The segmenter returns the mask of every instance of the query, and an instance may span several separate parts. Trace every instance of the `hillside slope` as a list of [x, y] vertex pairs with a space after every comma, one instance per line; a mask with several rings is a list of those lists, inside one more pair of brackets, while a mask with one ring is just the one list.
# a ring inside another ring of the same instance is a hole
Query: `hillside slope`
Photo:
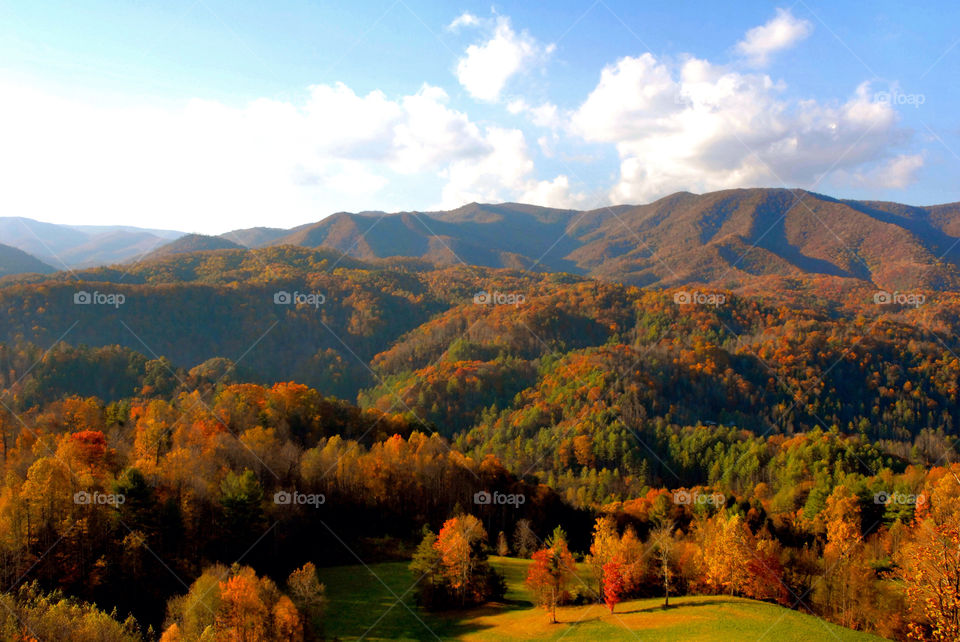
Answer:
[[0, 244], [0, 277], [13, 274], [30, 273], [34, 273], [47, 274], [55, 271], [53, 268], [35, 257], [16, 248], [6, 245]]

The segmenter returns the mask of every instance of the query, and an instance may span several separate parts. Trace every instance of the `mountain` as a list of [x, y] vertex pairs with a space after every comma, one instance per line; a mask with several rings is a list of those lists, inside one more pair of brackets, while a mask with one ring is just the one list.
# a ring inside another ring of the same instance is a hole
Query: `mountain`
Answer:
[[0, 276], [4, 276], [12, 274], [31, 273], [49, 274], [55, 271], [52, 267], [44, 263], [38, 259], [16, 248], [6, 245], [0, 244]]
[[262, 247], [280, 238], [290, 234], [290, 230], [279, 228], [256, 227], [254, 228], [236, 230], [220, 235], [220, 237], [249, 248], [255, 248]]
[[540, 270], [582, 272], [566, 255], [580, 246], [576, 241], [565, 237], [567, 227], [583, 213], [572, 210], [563, 210], [512, 203], [496, 205], [471, 203], [455, 210], [435, 212], [371, 213], [337, 213], [317, 223], [296, 228], [289, 234], [273, 241], [272, 245], [292, 244], [308, 247], [328, 247], [362, 259], [382, 258], [399, 256], [421, 258], [440, 265], [467, 264], [490, 267], [535, 268]]
[[586, 211], [554, 209], [513, 203], [494, 205], [472, 203], [451, 211], [384, 213], [337, 213], [321, 221], [296, 228], [266, 244], [332, 248], [363, 260], [392, 257], [415, 257], [440, 265], [465, 264], [542, 271], [562, 271], [639, 285], [673, 286], [688, 283], [704, 283], [736, 288], [765, 279], [816, 277], [844, 283], [867, 283], [891, 289], [915, 287], [945, 289], [960, 286], [960, 203], [923, 207], [884, 202], [841, 200], [802, 190], [774, 189], [733, 189], [705, 194], [677, 193], [646, 205], [609, 207]]
[[679, 193], [644, 206], [635, 207], [615, 217], [600, 217], [592, 228], [589, 217], [567, 231], [583, 245], [567, 256], [590, 275], [642, 285], [670, 285], [691, 282], [704, 282], [734, 287], [756, 277], [775, 276], [787, 277], [822, 276], [861, 281], [889, 288], [927, 287], [941, 289], [957, 287], [960, 256], [956, 246], [960, 239], [960, 204], [921, 208], [891, 203], [844, 201], [800, 190], [772, 189], [742, 189], [699, 195]]
[[0, 238], [7, 244], [30, 254], [59, 269], [69, 269], [119, 263], [140, 257], [184, 234], [178, 231], [145, 229], [128, 226], [78, 226], [47, 223], [21, 217], [0, 217]]
[[211, 236], [196, 234], [188, 234], [159, 248], [146, 256], [145, 260], [157, 259], [173, 255], [204, 251], [245, 249], [243, 246], [218, 236]]

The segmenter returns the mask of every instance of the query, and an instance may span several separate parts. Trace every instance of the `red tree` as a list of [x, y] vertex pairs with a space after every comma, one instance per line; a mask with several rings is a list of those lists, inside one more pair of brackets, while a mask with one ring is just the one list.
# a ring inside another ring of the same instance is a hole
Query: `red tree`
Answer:
[[625, 589], [625, 583], [622, 571], [622, 565], [619, 559], [615, 558], [603, 565], [603, 586], [604, 600], [612, 615], [614, 611], [615, 605], [620, 602]]

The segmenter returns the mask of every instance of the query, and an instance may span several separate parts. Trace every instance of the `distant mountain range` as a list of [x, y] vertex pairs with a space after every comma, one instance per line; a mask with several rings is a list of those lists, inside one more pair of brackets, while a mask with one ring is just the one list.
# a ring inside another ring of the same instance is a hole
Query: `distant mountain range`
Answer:
[[0, 243], [17, 248], [58, 269], [77, 268], [120, 263], [143, 256], [185, 234], [177, 231], [144, 229], [130, 226], [74, 226], [46, 223], [19, 217], [0, 217]]
[[[139, 258], [148, 260], [185, 252], [287, 245], [332, 249], [363, 260], [410, 256], [440, 265], [466, 264], [540, 271], [568, 272], [640, 285], [675, 285], [694, 281], [735, 288], [764, 277], [818, 277], [869, 283], [886, 288], [956, 289], [960, 284], [960, 203], [923, 207], [886, 202], [841, 200], [801, 190], [775, 189], [736, 189], [703, 194], [677, 193], [646, 205], [624, 205], [587, 211], [556, 209], [512, 203], [494, 205], [473, 203], [450, 211], [385, 213], [381, 212], [337, 213], [315, 223], [288, 230], [263, 227], [232, 231], [217, 237], [127, 228], [95, 229], [32, 223], [31, 232], [12, 238], [6, 233], [12, 219], [0, 219], [0, 240], [33, 254], [53, 266], [121, 262]], [[165, 235], [171, 242], [147, 248]]]

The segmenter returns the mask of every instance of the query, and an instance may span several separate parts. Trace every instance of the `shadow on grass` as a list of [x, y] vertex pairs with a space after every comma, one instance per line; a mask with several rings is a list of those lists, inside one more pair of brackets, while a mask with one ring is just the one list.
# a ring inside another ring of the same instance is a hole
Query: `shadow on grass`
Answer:
[[703, 606], [713, 606], [725, 604], [736, 604], [736, 600], [720, 598], [714, 599], [692, 600], [681, 598], [672, 599], [668, 607], [661, 604], [657, 604], [640, 608], [634, 608], [630, 610], [619, 610], [615, 611], [615, 615], [622, 615], [638, 613], [654, 613], [670, 611], [680, 608], [687, 608]]

